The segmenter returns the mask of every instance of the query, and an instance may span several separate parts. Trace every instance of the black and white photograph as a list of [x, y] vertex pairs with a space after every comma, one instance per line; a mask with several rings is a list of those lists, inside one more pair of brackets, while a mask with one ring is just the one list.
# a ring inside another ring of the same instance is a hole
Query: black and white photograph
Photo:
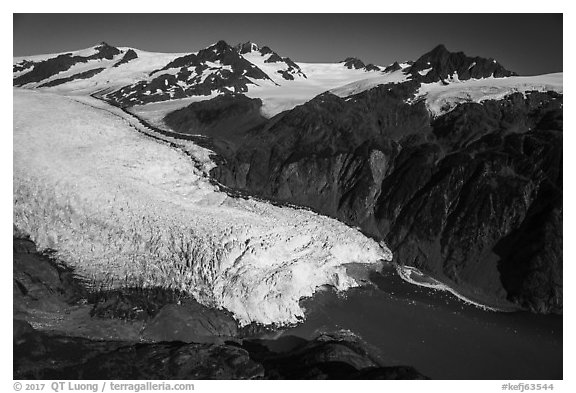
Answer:
[[[271, 12], [247, 8], [241, 13], [219, 13], [205, 13], [121, 13], [13, 12], [12, 133], [3, 143], [12, 149], [12, 206], [4, 204], [12, 221], [13, 345], [8, 391], [94, 391], [215, 390], [201, 380], [422, 380], [419, 391], [439, 381], [470, 381], [494, 381], [486, 391], [561, 391], [566, 375], [563, 306], [563, 70], [564, 14], [550, 11], [505, 13], [446, 12], [440, 13], [331, 12], [307, 13], [305, 8]], [[401, 386], [378, 382], [374, 390]], [[245, 387], [270, 390], [256, 381]]]

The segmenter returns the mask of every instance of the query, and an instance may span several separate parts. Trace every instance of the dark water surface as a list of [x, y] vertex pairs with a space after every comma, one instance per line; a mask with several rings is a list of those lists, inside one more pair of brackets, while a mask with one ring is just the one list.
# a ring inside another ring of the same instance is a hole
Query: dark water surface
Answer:
[[464, 303], [448, 293], [416, 286], [403, 281], [392, 267], [388, 267], [380, 274], [374, 274], [370, 277], [376, 288], [352, 289], [343, 298], [330, 291], [325, 291], [302, 303], [308, 314], [303, 324], [283, 332], [283, 337], [291, 335], [309, 339], [321, 332], [339, 329], [349, 329], [368, 343], [386, 365], [411, 365], [432, 379], [562, 379], [562, 316], [545, 316], [522, 312], [509, 313], [486, 311]]

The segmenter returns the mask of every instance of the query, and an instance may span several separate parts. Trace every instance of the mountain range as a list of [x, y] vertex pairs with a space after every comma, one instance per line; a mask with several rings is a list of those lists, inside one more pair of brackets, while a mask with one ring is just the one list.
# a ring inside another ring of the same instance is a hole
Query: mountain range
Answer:
[[310, 88], [314, 85], [320, 85], [313, 92], [318, 93], [347, 83], [376, 77], [381, 84], [389, 81], [412, 80], [426, 83], [450, 80], [455, 77], [462, 80], [516, 75], [492, 59], [470, 58], [461, 52], [451, 53], [441, 44], [414, 62], [394, 63], [384, 67], [371, 64], [365, 65], [361, 59], [349, 57], [336, 64], [298, 64], [287, 57], [282, 57], [267, 46], [260, 47], [252, 42], [231, 46], [224, 41], [220, 41], [198, 52], [187, 54], [164, 54], [145, 52], [131, 48], [116, 48], [104, 42], [91, 48], [74, 52], [15, 59], [13, 66], [13, 85], [20, 87], [54, 87], [64, 85], [68, 89], [105, 89], [107, 99], [123, 106], [141, 105], [147, 103], [223, 93], [246, 93], [253, 88], [259, 87], [270, 90], [274, 88], [303, 90], [298, 82], [304, 82]]

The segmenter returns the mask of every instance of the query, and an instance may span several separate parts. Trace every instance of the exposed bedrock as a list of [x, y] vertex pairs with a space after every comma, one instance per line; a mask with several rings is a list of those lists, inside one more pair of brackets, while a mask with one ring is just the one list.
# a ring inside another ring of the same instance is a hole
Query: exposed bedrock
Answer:
[[90, 340], [85, 338], [48, 334], [37, 330], [24, 321], [14, 319], [14, 379], [21, 379], [188, 379], [429, 379], [411, 366], [395, 366], [383, 367], [366, 349], [362, 340], [339, 333], [324, 334], [311, 341], [293, 338], [298, 344], [279, 352], [270, 350], [262, 340], [246, 340], [242, 343], [228, 341], [220, 344], [204, 343], [187, 343], [179, 341], [147, 343]]
[[138, 58], [138, 56], [136, 52], [132, 49], [128, 49], [124, 55], [121, 60], [114, 64], [113, 67], [118, 67], [129, 62], [134, 59]]
[[470, 57], [461, 52], [449, 52], [444, 45], [439, 45], [416, 60], [408, 71], [414, 79], [427, 83], [434, 82], [451, 78], [456, 77], [460, 80], [474, 79], [492, 77], [498, 78], [517, 75], [517, 74], [506, 69], [494, 59], [490, 58], [474, 57]]
[[466, 104], [432, 123], [437, 141], [431, 145], [418, 145], [412, 154], [422, 157], [415, 168], [409, 158], [384, 180], [380, 197], [375, 206], [375, 214], [379, 227], [399, 262], [418, 267], [445, 281], [452, 282], [464, 295], [498, 307], [504, 299], [539, 312], [562, 312], [562, 143], [561, 98], [553, 94], [532, 94], [525, 100], [516, 95], [499, 102], [488, 102], [484, 105]]
[[[562, 95], [553, 92], [543, 93], [513, 94], [500, 100], [462, 104], [443, 116], [432, 119], [423, 101], [408, 103], [420, 83], [414, 81], [395, 85], [384, 85], [345, 99], [325, 93], [304, 104], [267, 120], [258, 117], [254, 111], [260, 100], [230, 97], [217, 101], [193, 104], [167, 117], [168, 123], [182, 131], [203, 133], [213, 138], [214, 147], [224, 162], [213, 170], [213, 175], [225, 185], [275, 200], [308, 206], [321, 213], [338, 218], [386, 241], [394, 253], [396, 262], [416, 267], [453, 287], [467, 297], [488, 305], [507, 308], [519, 306], [538, 312], [562, 312]], [[223, 133], [221, 126], [228, 121], [239, 125]], [[209, 118], [218, 120], [202, 121], [204, 110], [211, 110]], [[226, 110], [246, 106], [246, 112]]]

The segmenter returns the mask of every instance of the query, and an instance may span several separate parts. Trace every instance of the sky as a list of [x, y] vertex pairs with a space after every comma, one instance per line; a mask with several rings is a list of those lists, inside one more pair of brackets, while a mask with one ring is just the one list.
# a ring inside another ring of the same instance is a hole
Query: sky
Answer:
[[93, 46], [103, 41], [115, 46], [127, 46], [149, 51], [166, 52], [194, 52], [222, 39], [231, 44], [249, 41], [268, 46], [281, 55], [302, 62], [336, 62], [348, 57], [357, 57], [366, 63], [387, 65], [395, 61], [414, 60], [440, 43], [444, 44], [450, 51], [462, 51], [471, 56], [493, 57], [508, 69], [523, 75], [531, 75], [562, 71], [563, 14], [371, 14], [13, 14], [13, 56], [19, 56], [70, 51]]

